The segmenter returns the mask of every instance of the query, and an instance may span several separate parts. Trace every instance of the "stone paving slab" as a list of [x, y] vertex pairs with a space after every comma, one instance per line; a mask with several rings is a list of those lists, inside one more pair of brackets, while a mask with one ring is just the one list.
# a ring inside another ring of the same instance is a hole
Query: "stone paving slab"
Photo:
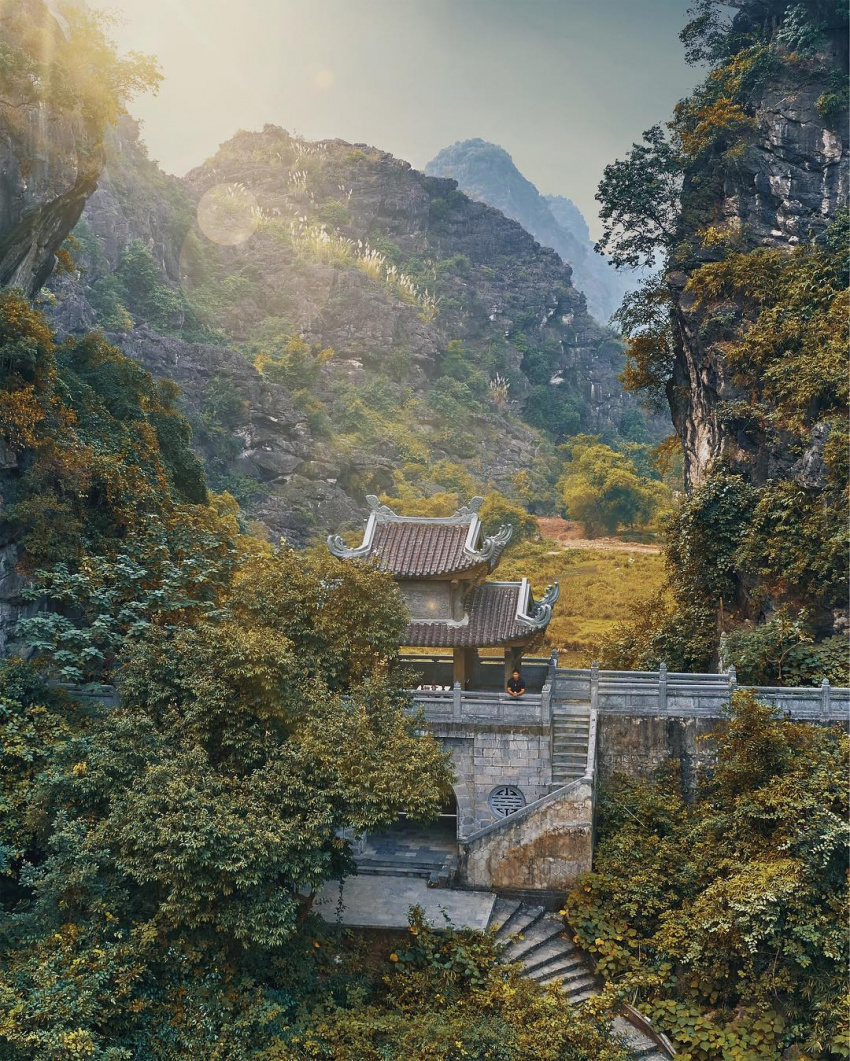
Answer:
[[[416, 904], [422, 909], [427, 921], [438, 929], [445, 925], [443, 909], [456, 928], [487, 929], [496, 896], [490, 893], [428, 888], [425, 879], [377, 875], [346, 877], [343, 889], [344, 908], [341, 918], [341, 924], [351, 927], [373, 927], [403, 929], [408, 926], [408, 909]], [[314, 905], [314, 911], [329, 922], [336, 923], [339, 894], [339, 882], [328, 882], [321, 888]]]

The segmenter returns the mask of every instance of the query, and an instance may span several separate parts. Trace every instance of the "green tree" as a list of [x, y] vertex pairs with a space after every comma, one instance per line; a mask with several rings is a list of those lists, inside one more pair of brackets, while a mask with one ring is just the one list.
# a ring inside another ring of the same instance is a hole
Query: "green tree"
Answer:
[[486, 496], [479, 512], [485, 534], [494, 534], [501, 526], [509, 526], [513, 527], [512, 543], [540, 536], [536, 518], [522, 506], [510, 500], [498, 491], [491, 491]]
[[165, 283], [148, 247], [140, 240], [134, 240], [124, 250], [115, 275], [121, 286], [120, 291], [124, 296], [121, 300], [139, 320], [147, 322], [160, 331], [180, 325], [184, 306], [180, 294]]
[[582, 523], [587, 537], [596, 537], [603, 531], [612, 534], [621, 526], [633, 526], [648, 523], [668, 495], [666, 488], [659, 482], [642, 478], [632, 460], [625, 454], [612, 449], [591, 436], [578, 436], [569, 446], [569, 455], [561, 482], [563, 500], [568, 516]]
[[0, 980], [0, 1043], [9, 1058], [37, 1060], [79, 1054], [118, 1061], [140, 1049], [158, 1059], [213, 1055], [214, 1043], [230, 1043], [228, 1058], [253, 1058], [280, 1024], [301, 974], [291, 961], [318, 885], [351, 869], [343, 828], [374, 829], [395, 821], [401, 809], [420, 819], [435, 816], [450, 778], [446, 756], [413, 713], [391, 665], [405, 616], [393, 582], [367, 565], [346, 564], [317, 554], [307, 562], [257, 545], [243, 560], [231, 587], [219, 590], [219, 613], [196, 614], [190, 623], [149, 623], [125, 654], [118, 709], [88, 710], [80, 726], [58, 728], [62, 708], [40, 702], [16, 672], [4, 672], [6, 706], [0, 713], [0, 740], [23, 749], [10, 764], [15, 796], [3, 822], [6, 846], [20, 821], [33, 823], [6, 856], [11, 883], [0, 894], [13, 910], [15, 930], [4, 935]]
[[669, 250], [674, 244], [678, 224], [683, 171], [682, 155], [659, 124], [643, 133], [643, 143], [634, 145], [625, 160], [619, 160], [606, 166], [596, 197], [601, 204], [600, 215], [603, 222], [603, 235], [596, 246], [598, 251], [609, 254], [614, 265], [634, 267], [653, 263], [658, 253]]

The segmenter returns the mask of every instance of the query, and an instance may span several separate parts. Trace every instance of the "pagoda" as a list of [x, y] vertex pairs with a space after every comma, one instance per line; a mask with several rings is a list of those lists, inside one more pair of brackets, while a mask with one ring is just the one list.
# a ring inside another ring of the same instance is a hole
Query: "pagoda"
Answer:
[[339, 535], [327, 538], [330, 552], [338, 558], [367, 560], [393, 575], [407, 605], [410, 618], [402, 643], [409, 648], [452, 649], [454, 680], [469, 689], [477, 668], [479, 649], [497, 647], [504, 650], [506, 679], [519, 664], [523, 654], [540, 646], [560, 592], [557, 582], [548, 587], [541, 600], [535, 601], [526, 577], [519, 581], [488, 581], [512, 535], [512, 527], [501, 527], [496, 534], [484, 537], [479, 511], [484, 498], [476, 497], [449, 517], [431, 518], [398, 515], [373, 495], [367, 496], [370, 512], [360, 546], [348, 547]]

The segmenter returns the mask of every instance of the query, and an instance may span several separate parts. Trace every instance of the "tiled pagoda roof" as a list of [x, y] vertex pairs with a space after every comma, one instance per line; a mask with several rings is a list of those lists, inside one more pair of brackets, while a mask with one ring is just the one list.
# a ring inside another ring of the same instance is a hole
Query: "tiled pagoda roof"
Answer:
[[535, 603], [526, 579], [521, 582], [486, 582], [470, 588], [465, 605], [466, 618], [461, 622], [442, 620], [413, 622], [408, 625], [403, 640], [404, 644], [413, 647], [479, 647], [496, 646], [519, 642], [527, 643], [542, 636], [551, 618], [552, 607], [559, 594], [557, 584], [548, 588], [542, 600]]
[[475, 498], [451, 517], [433, 518], [399, 516], [386, 506], [380, 505], [376, 497], [370, 495], [368, 499], [371, 510], [361, 545], [349, 549], [339, 537], [330, 536], [327, 542], [332, 553], [341, 558], [373, 558], [379, 568], [391, 572], [396, 578], [420, 578], [447, 577], [481, 567], [488, 571], [493, 570], [511, 536], [512, 528], [503, 526], [494, 536], [483, 537], [478, 511], [483, 499]]

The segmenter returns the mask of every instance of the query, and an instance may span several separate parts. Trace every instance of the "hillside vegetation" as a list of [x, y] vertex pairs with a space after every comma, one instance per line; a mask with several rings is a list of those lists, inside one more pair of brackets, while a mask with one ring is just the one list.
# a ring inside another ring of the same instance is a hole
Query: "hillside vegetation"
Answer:
[[500, 564], [497, 575], [509, 579], [528, 578], [537, 597], [554, 581], [560, 582], [561, 595], [546, 634], [545, 649], [558, 648], [561, 665], [586, 667], [599, 657], [605, 642], [628, 611], [649, 593], [660, 591], [664, 581], [664, 558], [656, 553], [623, 550], [566, 549], [549, 540], [524, 541], [509, 551]]
[[721, 4], [703, 0], [682, 35], [689, 58], [710, 67], [705, 81], [677, 107], [671, 122], [650, 129], [626, 159], [607, 166], [599, 193], [606, 230], [601, 244], [625, 267], [664, 258], [664, 271], [627, 298], [619, 315], [628, 343], [627, 385], [668, 403], [683, 451], [687, 498], [670, 526], [668, 548], [670, 604], [636, 608], [635, 621], [610, 642], [605, 659], [613, 666], [654, 666], [662, 657], [684, 669], [702, 670], [733, 661], [754, 681], [786, 681], [781, 661], [794, 650], [796, 681], [847, 681], [847, 575], [848, 475], [846, 339], [848, 272], [847, 170], [847, 4], [815, 0], [800, 4], [743, 2], [730, 21]]
[[185, 410], [213, 486], [233, 493], [250, 515], [297, 545], [360, 520], [365, 492], [409, 491], [421, 497], [471, 481], [473, 494], [494, 489], [543, 511], [554, 510], [560, 463], [556, 445], [581, 432], [593, 432], [612, 442], [650, 440], [644, 416], [617, 378], [623, 366], [621, 343], [588, 316], [583, 295], [571, 285], [570, 269], [513, 221], [462, 194], [452, 181], [426, 177], [383, 151], [333, 140], [312, 144], [270, 125], [261, 132], [240, 132], [183, 180], [167, 177], [148, 159], [135, 127], [125, 120], [107, 148], [107, 171], [67, 249], [76, 269], [52, 283], [46, 306], [60, 329], [73, 332], [98, 325], [152, 373], [176, 378], [184, 391]]

